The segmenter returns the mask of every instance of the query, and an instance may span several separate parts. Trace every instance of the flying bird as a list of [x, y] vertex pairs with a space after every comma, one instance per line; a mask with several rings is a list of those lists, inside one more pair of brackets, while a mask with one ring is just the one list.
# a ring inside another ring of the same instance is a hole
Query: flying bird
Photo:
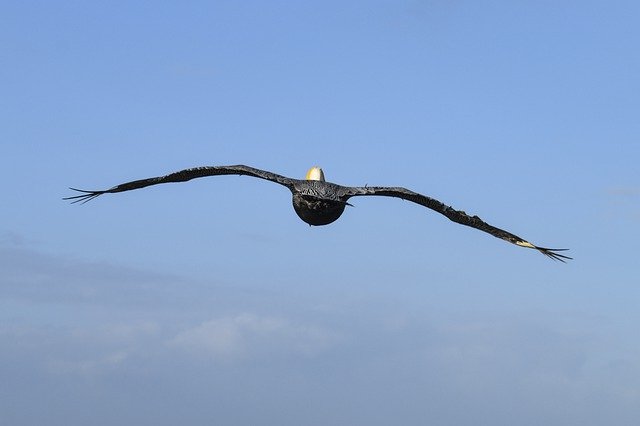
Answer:
[[353, 197], [362, 196], [382, 196], [400, 198], [423, 206], [438, 212], [454, 222], [480, 230], [518, 246], [537, 250], [552, 259], [564, 262], [572, 258], [560, 253], [567, 249], [553, 249], [535, 245], [511, 233], [486, 223], [477, 216], [470, 216], [463, 211], [457, 210], [437, 200], [401, 187], [378, 187], [374, 186], [354, 187], [344, 186], [325, 181], [324, 173], [320, 167], [312, 167], [307, 173], [305, 179], [293, 179], [270, 172], [243, 165], [234, 165], [230, 166], [210, 166], [190, 168], [162, 176], [132, 181], [117, 185], [109, 189], [92, 191], [69, 188], [82, 194], [63, 198], [74, 203], [85, 203], [103, 194], [124, 192], [158, 184], [188, 181], [197, 178], [222, 175], [241, 175], [250, 176], [270, 181], [281, 185], [291, 190], [293, 207], [298, 216], [309, 225], [319, 226], [330, 224], [339, 218], [349, 204], [348, 200]]

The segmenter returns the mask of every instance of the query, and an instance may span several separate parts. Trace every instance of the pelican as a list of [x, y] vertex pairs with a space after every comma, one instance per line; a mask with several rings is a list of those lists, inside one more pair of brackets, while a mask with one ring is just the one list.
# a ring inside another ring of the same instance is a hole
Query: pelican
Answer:
[[355, 187], [344, 186], [325, 181], [323, 169], [315, 166], [309, 169], [304, 179], [294, 179], [263, 170], [243, 165], [234, 165], [230, 166], [209, 166], [190, 168], [165, 175], [123, 183], [109, 189], [88, 191], [74, 188], [69, 188], [82, 194], [63, 198], [74, 203], [85, 203], [103, 194], [124, 192], [158, 184], [188, 181], [197, 178], [224, 175], [242, 175], [255, 177], [279, 184], [291, 190], [293, 207], [297, 215], [309, 225], [320, 226], [329, 224], [337, 220], [342, 214], [347, 206], [352, 206], [347, 202], [351, 197], [364, 196], [382, 196], [400, 198], [423, 206], [438, 212], [454, 222], [474, 228], [521, 247], [534, 249], [554, 260], [564, 262], [572, 258], [558, 252], [568, 250], [547, 248], [535, 245], [511, 233], [486, 223], [477, 216], [470, 216], [463, 211], [457, 210], [437, 200], [401, 187], [377, 187], [373, 186]]

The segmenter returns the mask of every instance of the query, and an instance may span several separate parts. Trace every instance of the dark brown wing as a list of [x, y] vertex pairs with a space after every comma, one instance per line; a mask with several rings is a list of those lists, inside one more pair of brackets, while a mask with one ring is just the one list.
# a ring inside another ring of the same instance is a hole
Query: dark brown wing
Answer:
[[222, 175], [245, 175], [259, 178], [274, 182], [292, 189], [295, 180], [274, 173], [242, 165], [235, 165], [231, 166], [210, 166], [190, 168], [162, 176], [138, 180], [120, 184], [106, 190], [98, 190], [92, 191], [69, 188], [83, 194], [62, 198], [65, 200], [73, 200], [72, 203], [85, 203], [103, 194], [110, 193], [115, 193], [138, 189], [153, 185], [167, 183], [183, 182], [198, 178]]
[[572, 257], [557, 253], [568, 249], [554, 249], [537, 246], [511, 233], [486, 223], [477, 216], [469, 216], [463, 211], [456, 210], [437, 200], [401, 187], [342, 187], [342, 192], [339, 196], [345, 201], [354, 196], [383, 196], [394, 197], [410, 201], [421, 205], [441, 213], [452, 221], [464, 225], [481, 230], [494, 236], [519, 246], [535, 249], [552, 259], [564, 262]]

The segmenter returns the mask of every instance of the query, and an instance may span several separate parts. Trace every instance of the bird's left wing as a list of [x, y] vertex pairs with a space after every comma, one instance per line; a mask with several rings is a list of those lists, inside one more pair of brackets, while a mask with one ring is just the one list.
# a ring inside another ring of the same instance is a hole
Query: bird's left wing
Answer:
[[270, 172], [243, 165], [233, 165], [231, 166], [208, 166], [191, 168], [179, 171], [162, 176], [138, 180], [120, 184], [106, 190], [96, 190], [90, 191], [73, 188], [69, 188], [83, 194], [62, 198], [65, 200], [73, 200], [72, 203], [84, 203], [106, 193], [115, 193], [143, 188], [149, 186], [159, 184], [175, 182], [183, 182], [198, 178], [222, 175], [243, 175], [255, 177], [277, 183], [286, 187], [292, 189], [295, 180]]
[[469, 216], [463, 211], [457, 210], [437, 200], [401, 187], [342, 187], [340, 196], [342, 200], [346, 202], [350, 197], [357, 196], [383, 196], [394, 197], [410, 201], [429, 208], [442, 214], [454, 222], [480, 230], [499, 238], [522, 247], [532, 248], [537, 250], [550, 258], [564, 262], [572, 258], [557, 252], [567, 250], [565, 249], [554, 249], [537, 246], [511, 233], [486, 223], [477, 216]]

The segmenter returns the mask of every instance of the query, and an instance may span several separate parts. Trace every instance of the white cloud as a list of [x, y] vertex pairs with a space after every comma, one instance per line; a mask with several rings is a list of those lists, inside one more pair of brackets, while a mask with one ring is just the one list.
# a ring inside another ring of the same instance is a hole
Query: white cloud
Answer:
[[280, 352], [289, 353], [293, 352], [311, 355], [323, 350], [333, 344], [337, 339], [336, 334], [320, 327], [295, 324], [285, 319], [244, 313], [238, 315], [219, 318], [206, 321], [194, 327], [182, 331], [168, 342], [170, 346], [189, 350], [195, 353], [212, 356], [217, 359], [230, 360], [247, 357], [257, 354]]
[[107, 353], [97, 358], [74, 360], [57, 358], [48, 360], [48, 371], [53, 374], [57, 374], [66, 375], [71, 374], [75, 375], [90, 376], [114, 370], [123, 364], [129, 357], [129, 353], [124, 350], [119, 350]]

